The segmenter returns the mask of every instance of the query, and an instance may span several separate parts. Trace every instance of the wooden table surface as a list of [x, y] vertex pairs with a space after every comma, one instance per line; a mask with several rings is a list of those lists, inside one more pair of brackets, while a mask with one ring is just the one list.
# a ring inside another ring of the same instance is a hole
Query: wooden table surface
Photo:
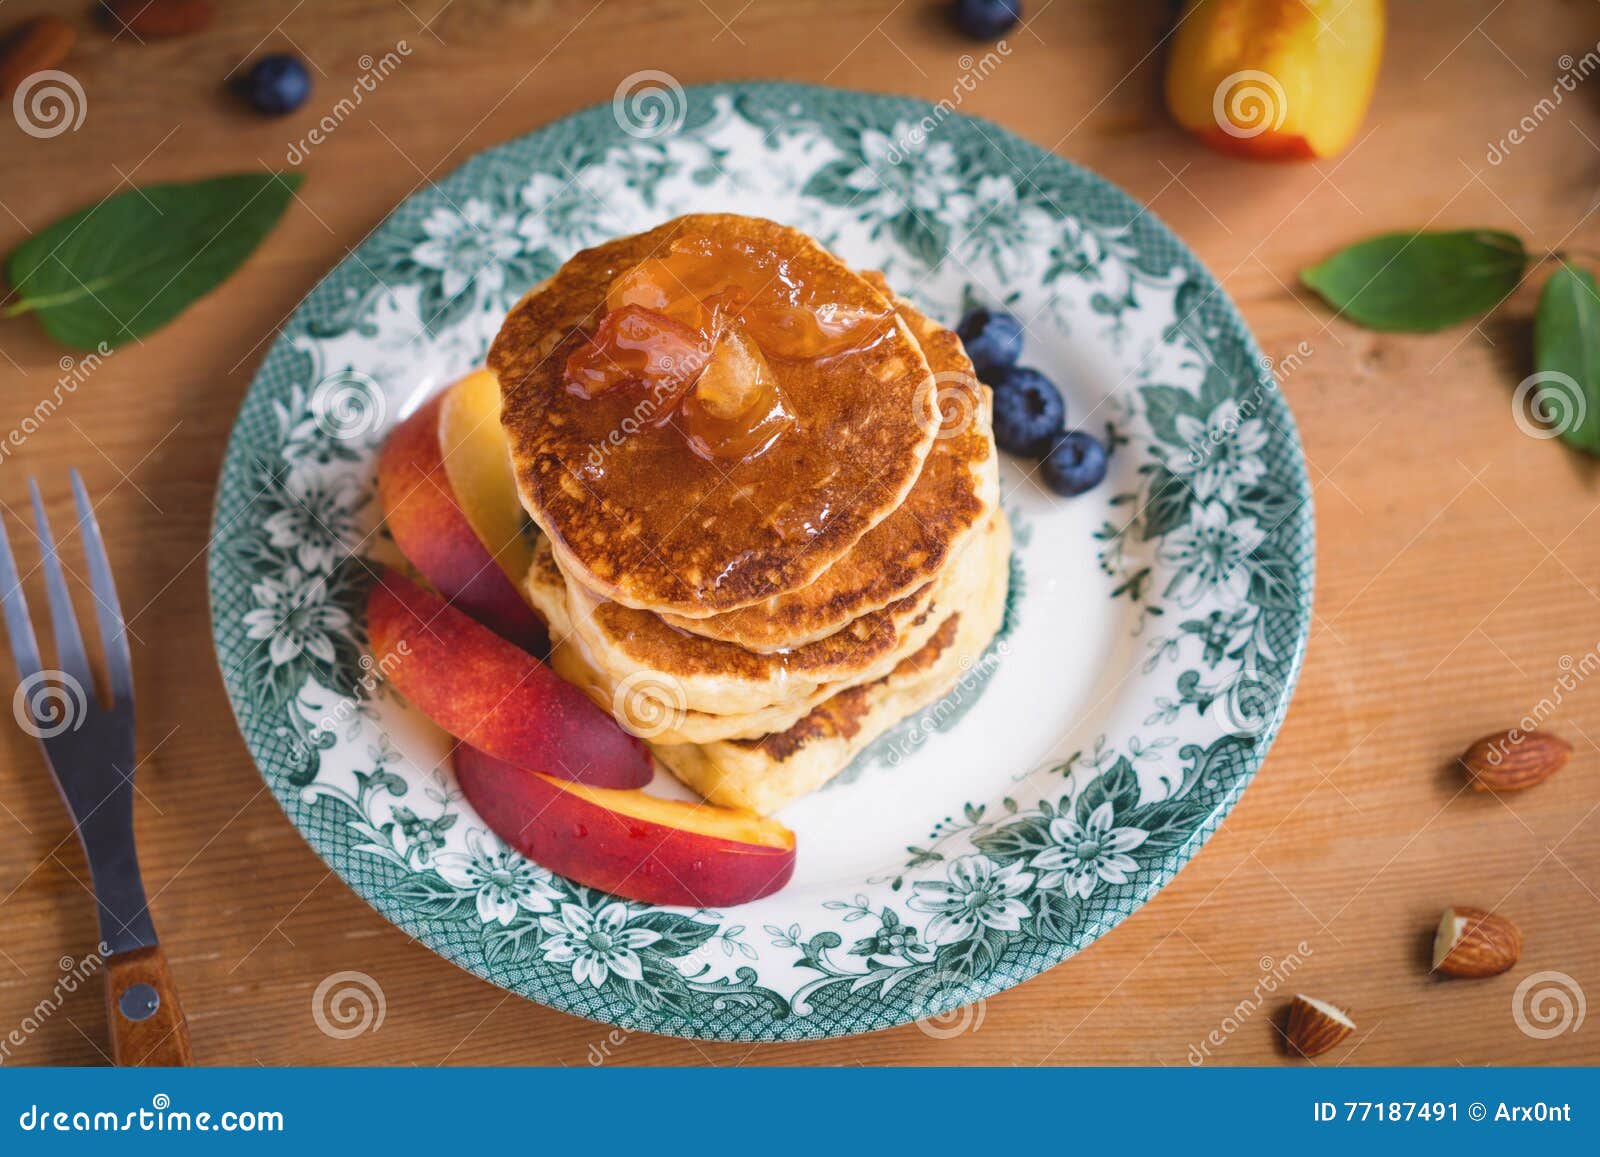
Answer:
[[[1267, 764], [1221, 832], [1155, 901], [1076, 959], [987, 1002], [976, 1030], [938, 1040], [912, 1026], [841, 1041], [750, 1047], [624, 1035], [507, 995], [409, 940], [328, 872], [268, 796], [233, 723], [211, 652], [204, 567], [214, 483], [230, 423], [271, 335], [299, 298], [403, 197], [478, 151], [603, 99], [632, 71], [665, 67], [683, 83], [764, 76], [945, 98], [961, 74], [962, 42], [924, 0], [609, 0], [235, 0], [200, 38], [139, 46], [87, 30], [68, 66], [88, 94], [81, 130], [42, 141], [0, 124], [0, 248], [130, 181], [188, 179], [275, 162], [359, 73], [358, 58], [407, 40], [413, 54], [307, 162], [303, 199], [238, 275], [168, 328], [122, 350], [0, 465], [0, 499], [10, 520], [25, 509], [27, 476], [38, 476], [64, 518], [68, 466], [82, 468], [94, 493], [134, 631], [141, 753], [137, 824], [146, 877], [203, 1064], [885, 1064], [1190, 1063], [1281, 1063], [1269, 1005], [1240, 1011], [1267, 967], [1299, 953], [1292, 987], [1352, 1008], [1360, 1030], [1327, 1064], [1600, 1062], [1600, 1007], [1580, 1031], [1535, 1040], [1516, 1027], [1511, 999], [1521, 977], [1554, 969], [1600, 999], [1600, 691], [1557, 681], [1600, 644], [1600, 463], [1518, 432], [1510, 395], [1530, 369], [1530, 319], [1539, 276], [1484, 324], [1427, 337], [1376, 335], [1336, 321], [1296, 286], [1296, 271], [1338, 246], [1383, 229], [1488, 225], [1600, 260], [1600, 76], [1579, 84], [1500, 165], [1486, 154], [1600, 38], [1600, 4], [1557, 0], [1397, 0], [1377, 98], [1358, 146], [1337, 160], [1269, 167], [1217, 157], [1173, 128], [1159, 98], [1167, 0], [1028, 0], [1034, 20], [962, 106], [1113, 179], [1165, 219], [1220, 276], [1284, 375], [1315, 483], [1318, 562], [1315, 624], [1300, 690]], [[83, 858], [33, 742], [9, 724], [0, 730], [0, 1033], [6, 1064], [100, 1064], [107, 1044], [98, 983], [82, 986], [34, 1027], [35, 1009], [96, 938]], [[1475, 736], [1511, 725], [1545, 700], [1578, 754], [1562, 775], [1517, 799], [1464, 794], [1450, 761]], [[1523, 927], [1526, 953], [1512, 974], [1480, 982], [1430, 980], [1425, 953], [1437, 912], [1455, 902], [1499, 908]], [[300, 114], [274, 123], [237, 109], [218, 88], [240, 59], [270, 48], [299, 49], [326, 77]], [[0, 396], [8, 429], [56, 386], [62, 352], [25, 318], [0, 322]], [[318, 1032], [310, 1008], [318, 981], [357, 968], [381, 982], [388, 1008], [379, 1030], [341, 1041]], [[58, 5], [3, 0], [0, 24]]]

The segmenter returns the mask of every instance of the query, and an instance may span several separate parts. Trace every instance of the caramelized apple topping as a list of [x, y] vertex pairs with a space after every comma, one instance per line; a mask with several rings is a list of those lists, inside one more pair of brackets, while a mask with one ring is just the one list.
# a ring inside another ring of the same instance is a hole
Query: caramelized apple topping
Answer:
[[796, 422], [767, 359], [816, 360], [867, 348], [890, 330], [890, 309], [865, 310], [826, 300], [798, 279], [789, 260], [776, 253], [702, 238], [679, 238], [664, 256], [646, 259], [614, 278], [606, 297], [607, 312], [595, 334], [568, 359], [564, 375], [569, 389], [592, 399], [625, 383], [643, 384], [650, 392], [653, 425], [681, 416], [681, 428], [695, 453], [710, 459], [743, 459], [759, 455]]
[[759, 455], [796, 421], [760, 348], [738, 326], [729, 326], [720, 336], [711, 358], [681, 405], [682, 427], [692, 449], [705, 458], [739, 460]]
[[667, 256], [647, 259], [615, 279], [608, 294], [607, 307], [614, 310], [631, 304], [644, 305], [706, 332], [713, 312], [726, 311], [769, 356], [809, 361], [871, 346], [886, 333], [890, 310], [865, 310], [822, 299], [815, 290], [801, 282], [788, 259], [776, 253], [699, 238], [681, 238], [673, 242]]
[[625, 383], [644, 384], [654, 404], [653, 415], [660, 423], [669, 419], [682, 397], [695, 382], [710, 359], [714, 342], [697, 330], [655, 310], [631, 304], [607, 313], [596, 332], [568, 358], [564, 376], [569, 390], [593, 399]]

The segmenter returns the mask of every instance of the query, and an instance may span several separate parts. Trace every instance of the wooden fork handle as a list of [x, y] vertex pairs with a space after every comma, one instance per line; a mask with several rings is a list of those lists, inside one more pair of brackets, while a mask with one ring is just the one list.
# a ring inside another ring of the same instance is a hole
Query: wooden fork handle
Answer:
[[164, 953], [158, 945], [114, 954], [105, 962], [107, 1009], [114, 1063], [119, 1066], [191, 1066], [194, 1062], [188, 1037], [187, 1024]]

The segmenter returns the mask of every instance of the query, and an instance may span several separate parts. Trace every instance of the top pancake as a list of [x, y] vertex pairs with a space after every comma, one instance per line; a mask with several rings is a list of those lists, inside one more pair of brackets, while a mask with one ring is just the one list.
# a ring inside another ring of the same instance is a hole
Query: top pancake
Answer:
[[919, 342], [933, 375], [935, 398], [921, 401], [931, 416], [936, 405], [940, 431], [917, 480], [901, 506], [866, 533], [851, 550], [807, 587], [743, 608], [699, 620], [664, 614], [669, 625], [762, 653], [802, 646], [842, 630], [847, 623], [900, 599], [934, 578], [998, 502], [998, 459], [992, 436], [989, 393], [979, 382], [958, 336], [895, 296], [879, 272], [862, 275], [890, 299]]
[[[879, 292], [805, 235], [771, 221], [710, 213], [680, 218], [647, 232], [578, 253], [542, 288], [524, 298], [509, 314], [490, 350], [489, 363], [502, 388], [502, 413], [524, 506], [549, 536], [561, 565], [589, 588], [625, 606], [698, 619], [750, 605], [810, 584], [901, 503], [922, 469], [939, 426], [920, 419], [915, 402], [930, 391], [931, 374], [918, 343]], [[676, 424], [640, 425], [636, 414], [643, 395], [625, 385], [590, 399], [571, 392], [562, 380], [566, 359], [599, 323], [612, 280], [647, 257], [664, 255], [675, 238], [701, 238], [783, 256], [796, 280], [842, 309], [886, 313], [882, 339], [866, 348], [811, 360], [767, 359], [798, 423], [761, 455], [741, 461], [708, 461], [695, 453]]]

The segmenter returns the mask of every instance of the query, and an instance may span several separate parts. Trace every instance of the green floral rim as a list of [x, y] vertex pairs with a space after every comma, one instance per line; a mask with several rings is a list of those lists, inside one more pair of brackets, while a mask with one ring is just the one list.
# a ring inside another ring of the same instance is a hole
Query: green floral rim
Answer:
[[[993, 125], [917, 100], [788, 84], [740, 83], [682, 89], [658, 75], [646, 87], [483, 153], [406, 202], [310, 292], [271, 348], [240, 410], [221, 473], [208, 566], [214, 639], [226, 687], [248, 747], [284, 811], [333, 871], [395, 925], [477, 976], [564, 1011], [632, 1030], [737, 1041], [816, 1039], [921, 1021], [937, 1034], [947, 1014], [1027, 979], [1084, 948], [1139, 908], [1195, 854], [1250, 782], [1286, 712], [1309, 632], [1314, 525], [1299, 441], [1266, 359], [1214, 278], [1152, 214], [1104, 180]], [[369, 670], [361, 614], [366, 559], [386, 552], [373, 501], [373, 461], [384, 432], [417, 397], [478, 365], [506, 307], [577, 248], [694, 209], [764, 212], [809, 231], [862, 266], [876, 265], [934, 316], [951, 323], [973, 301], [1011, 308], [1029, 320], [1031, 358], [1073, 366], [1116, 448], [1104, 492], [1068, 507], [1043, 500], [1007, 466], [1007, 505], [1020, 529], [1006, 630], [951, 708], [901, 725], [861, 758], [838, 791], [851, 792], [905, 760], [932, 768], [964, 755], [984, 712], [1004, 710], [1043, 659], [1024, 644], [1068, 629], [1042, 584], [1082, 552], [1096, 552], [1095, 594], [1138, 657], [1085, 740], [1030, 771], [1032, 752], [992, 742], [984, 797], [926, 817], [925, 837], [893, 850], [853, 887], [826, 880], [726, 913], [641, 906], [598, 893], [528, 863], [483, 829], [437, 758], [441, 747]]]

